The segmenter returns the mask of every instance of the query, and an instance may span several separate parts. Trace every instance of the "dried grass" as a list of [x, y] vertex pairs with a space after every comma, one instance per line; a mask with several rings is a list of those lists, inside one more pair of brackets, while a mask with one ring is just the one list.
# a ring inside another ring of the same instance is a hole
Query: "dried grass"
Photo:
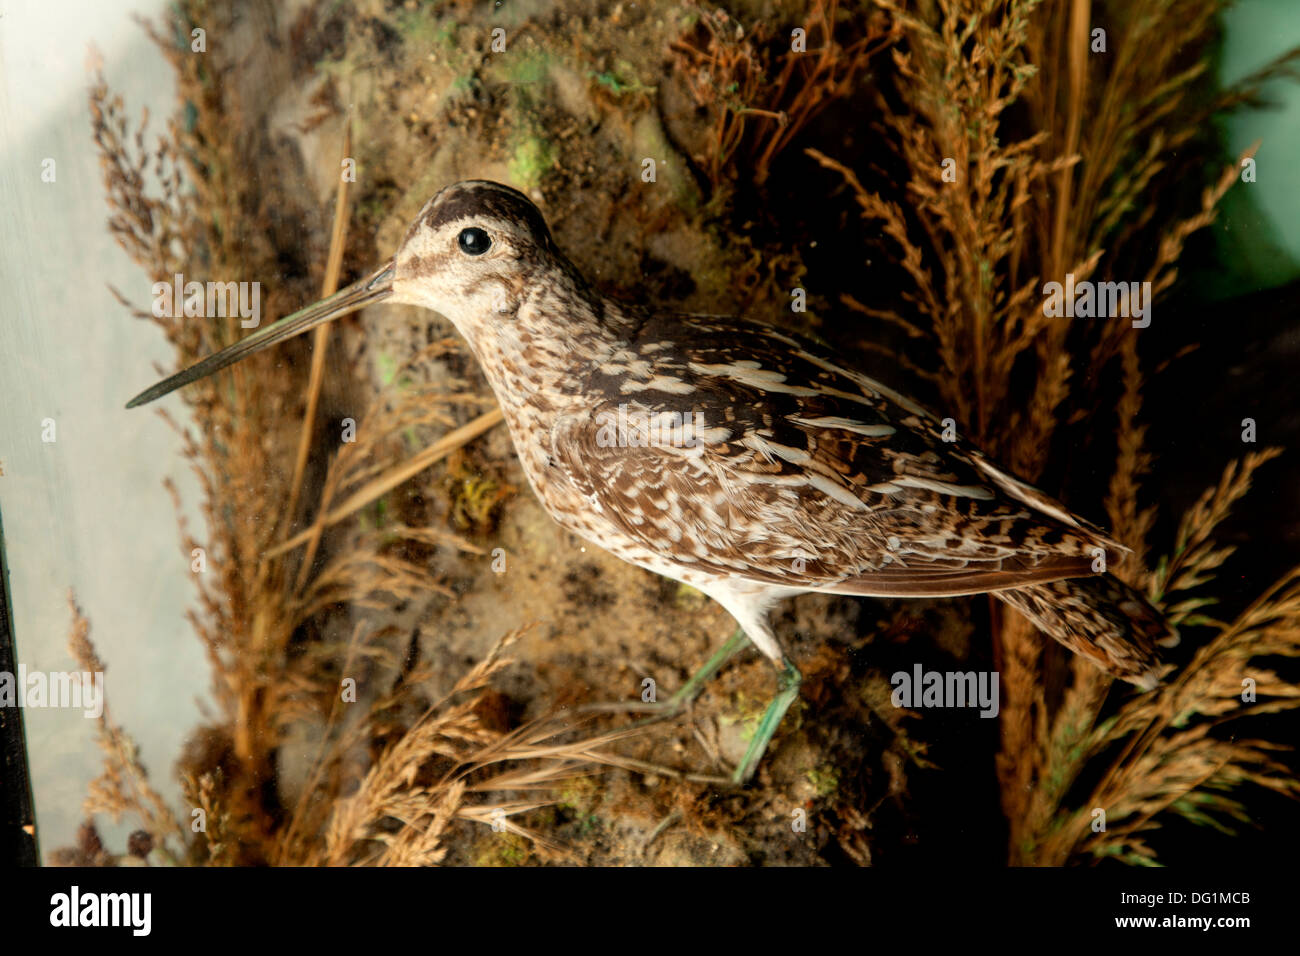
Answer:
[[[483, 550], [451, 532], [397, 523], [368, 529], [362, 509], [501, 420], [495, 410], [456, 430], [458, 411], [491, 403], [486, 397], [454, 388], [401, 388], [381, 395], [358, 420], [357, 439], [331, 451], [322, 481], [310, 479], [288, 410], [305, 409], [299, 435], [311, 435], [321, 378], [284, 374], [264, 355], [183, 392], [194, 422], [188, 427], [167, 414], [200, 485], [205, 533], [196, 534], [180, 519], [183, 559], [201, 549], [207, 570], [194, 575], [199, 607], [188, 616], [209, 661], [216, 712], [197, 735], [181, 768], [188, 801], [208, 816], [206, 832], [185, 828], [149, 785], [130, 736], [104, 718], [100, 728], [107, 769], [91, 788], [90, 813], [132, 814], [168, 860], [215, 863], [433, 863], [443, 858], [442, 834], [453, 819], [487, 821], [488, 808], [503, 807], [511, 833], [529, 834], [515, 817], [548, 801], [545, 793], [566, 777], [589, 772], [606, 737], [555, 744], [568, 724], [531, 724], [510, 734], [487, 727], [475, 712], [489, 678], [506, 665], [499, 647], [432, 708], [425, 701], [430, 674], [400, 659], [419, 631], [386, 624], [402, 603], [450, 592], [430, 559], [442, 549], [480, 555]], [[190, 281], [282, 273], [273, 243], [255, 225], [282, 194], [263, 178], [236, 175], [241, 155], [256, 152], [230, 89], [174, 43], [201, 16], [210, 31], [231, 15], [191, 2], [177, 8], [166, 31], [145, 26], [177, 71], [180, 99], [198, 107], [188, 125], [173, 119], [151, 152], [145, 145], [147, 114], [135, 132], [101, 76], [90, 92], [93, 127], [108, 193], [111, 233], [153, 281], [180, 272]], [[120, 301], [162, 330], [182, 366], [239, 338], [238, 318], [210, 322], [152, 315], [119, 294]], [[328, 742], [310, 786], [290, 814], [277, 805], [277, 748], [305, 726]], [[346, 192], [339, 191], [325, 287], [337, 284], [346, 224]], [[96, 664], [85, 620], [74, 607], [73, 652]], [[449, 431], [406, 464], [403, 437], [439, 430]], [[292, 534], [300, 499], [318, 516], [303, 534]], [[351, 676], [362, 689], [356, 704], [341, 704], [340, 678]], [[530, 798], [485, 803], [487, 793], [527, 791]], [[358, 776], [357, 760], [366, 768], [359, 793], [345, 800], [340, 796]], [[277, 289], [262, 299], [267, 313], [283, 311]], [[303, 276], [286, 284], [288, 295], [310, 294]], [[434, 780], [420, 776], [446, 758], [455, 761]], [[297, 461], [281, 461], [277, 449], [298, 446]], [[385, 748], [372, 767], [363, 754], [372, 747]]]
[[[185, 836], [176, 818], [160, 794], [152, 787], [135, 742], [119, 725], [113, 723], [106, 701], [97, 720], [97, 742], [104, 755], [103, 772], [91, 783], [84, 805], [86, 815], [106, 814], [116, 823], [129, 816], [137, 820], [141, 827], [153, 837], [155, 847], [162, 857], [173, 861], [177, 859], [185, 842]], [[101, 675], [107, 671], [90, 638], [90, 624], [69, 593], [72, 622], [69, 639], [69, 650], [81, 671]], [[84, 831], [80, 843], [100, 845], [97, 834], [91, 841]], [[102, 865], [107, 861], [101, 858], [97, 863], [86, 861], [91, 865]]]
[[[326, 739], [313, 763], [308, 782], [285, 824], [255, 847], [265, 853], [265, 861], [278, 865], [352, 865], [423, 866], [441, 863], [447, 851], [444, 838], [454, 820], [470, 821], [527, 838], [550, 859], [563, 859], [567, 851], [513, 818], [554, 803], [554, 794], [605, 764], [618, 764], [600, 750], [636, 732], [627, 730], [576, 739], [573, 721], [542, 718], [505, 733], [487, 727], [480, 712], [492, 677], [514, 662], [502, 653], [523, 634], [518, 630], [505, 635], [486, 656], [393, 741], [356, 782], [348, 753], [386, 735], [386, 714], [398, 704], [397, 696], [374, 703], [360, 720], [345, 721], [337, 702], [325, 725]], [[84, 809], [89, 817], [76, 847], [54, 851], [52, 862], [70, 865], [114, 865], [121, 859], [104, 850], [92, 819], [99, 814], [136, 821], [160, 862], [238, 865], [248, 862], [248, 824], [231, 809], [230, 790], [218, 769], [183, 778], [186, 801], [202, 814], [177, 816], [151, 784], [132, 737], [111, 721], [107, 705], [98, 721], [99, 743], [105, 756], [103, 772], [91, 783]], [[103, 672], [104, 667], [89, 637], [89, 623], [70, 596], [73, 623], [69, 644], [74, 658], [85, 672]]]
[[848, 97], [869, 66], [872, 57], [893, 39], [875, 15], [865, 19], [859, 31], [862, 35], [843, 45], [834, 36], [841, 19], [857, 19], [857, 12], [842, 18], [838, 0], [813, 0], [799, 26], [804, 30], [806, 50], [794, 52], [790, 31], [778, 32], [761, 20], [747, 27], [721, 9], [702, 10], [689, 3], [693, 24], [670, 47], [696, 103], [708, 111], [713, 134], [703, 164], [705, 173], [714, 190], [737, 179], [736, 162], [743, 157], [746, 174], [759, 186], [767, 180], [773, 160], [831, 103]]
[[[1045, 786], [1031, 797], [1023, 842], [1015, 851], [1015, 861], [1057, 865], [1078, 858], [1114, 857], [1133, 864], [1154, 864], [1157, 854], [1144, 838], [1160, 826], [1159, 813], [1171, 814], [1227, 832], [1248, 819], [1243, 801], [1226, 795], [1248, 782], [1293, 797], [1300, 797], [1300, 780], [1278, 754], [1289, 747], [1245, 736], [1236, 723], [1248, 717], [1300, 707], [1300, 688], [1282, 678], [1266, 661], [1300, 657], [1300, 567], [1293, 568], [1228, 623], [1199, 612], [1217, 601], [1210, 586], [1233, 548], [1215, 546], [1213, 533], [1249, 489], [1254, 471], [1281, 452], [1270, 448], [1229, 463], [1222, 477], [1182, 516], [1173, 550], [1146, 579], [1148, 594], [1176, 626], [1209, 629], [1186, 668], [1154, 692], [1127, 700], [1112, 717], [1100, 718], [1109, 679], [1075, 664], [1074, 683], [1049, 730], [1042, 764]], [[1101, 778], [1081, 800], [1069, 790], [1086, 769], [1093, 774], [1101, 767]], [[1105, 810], [1106, 830], [1092, 829], [1095, 809]]]
[[[1149, 575], [1142, 568], [1157, 510], [1139, 505], [1139, 488], [1153, 465], [1140, 418], [1143, 382], [1136, 332], [1123, 320], [1061, 321], [1045, 317], [1040, 289], [1046, 281], [1098, 277], [1149, 281], [1155, 298], [1172, 288], [1186, 239], [1208, 224], [1253, 146], [1187, 202], [1180, 187], [1196, 173], [1194, 144], [1208, 113], [1196, 106], [1217, 1], [1141, 0], [1106, 18], [1108, 56], [1088, 55], [1094, 6], [1087, 1], [982, 3], [975, 0], [879, 0], [900, 37], [892, 52], [898, 110], [882, 90], [877, 103], [890, 144], [910, 172], [905, 201], [863, 183], [857, 171], [815, 149], [809, 155], [844, 178], [863, 219], [880, 228], [894, 263], [912, 284], [902, 292], [902, 309], [867, 305], [847, 297], [844, 304], [931, 347], [938, 372], [903, 364], [938, 389], [943, 414], [954, 417], [967, 435], [1032, 481], [1047, 467], [1058, 423], [1096, 417], [1109, 404], [1116, 419], [1115, 468], [1105, 503], [1115, 535], [1136, 552], [1121, 571], [1134, 583], [1146, 583], [1173, 623], [1215, 629], [1180, 676], [1155, 694], [1126, 698], [1113, 718], [1101, 719], [1111, 680], [1076, 660], [1062, 701], [1044, 698], [1054, 657], [1023, 618], [993, 611], [996, 651], [1006, 695], [998, 766], [1013, 863], [1056, 863], [1107, 856], [1150, 863], [1156, 852], [1144, 839], [1166, 813], [1220, 826], [1241, 817], [1241, 803], [1222, 794], [1249, 782], [1295, 796], [1297, 780], [1269, 742], [1214, 735], [1221, 723], [1292, 706], [1295, 690], [1260, 662], [1261, 658], [1297, 655], [1296, 578], [1290, 573], [1232, 623], [1218, 622], [1199, 611], [1215, 598], [1205, 588], [1232, 549], [1214, 545], [1213, 529], [1249, 485], [1251, 473], [1277, 450], [1248, 455], [1184, 517], [1172, 554]], [[1070, 787], [1100, 764], [1108, 769], [1082, 805]], [[1241, 681], [1251, 676], [1270, 703], [1243, 706]], [[1212, 100], [1209, 111], [1250, 102], [1253, 95], [1241, 89]], [[1112, 361], [1120, 365], [1119, 395], [1098, 394]], [[1092, 808], [1105, 808], [1110, 827], [1095, 834], [1088, 827]], [[1295, 53], [1259, 76], [1291, 74]], [[943, 180], [946, 158], [957, 181]]]

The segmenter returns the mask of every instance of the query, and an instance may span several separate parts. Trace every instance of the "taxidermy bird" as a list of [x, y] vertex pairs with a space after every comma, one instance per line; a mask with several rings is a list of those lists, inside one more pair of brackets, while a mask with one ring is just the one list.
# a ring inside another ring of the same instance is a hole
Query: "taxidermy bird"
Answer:
[[740, 630], [687, 685], [662, 704], [628, 707], [676, 714], [731, 656], [750, 642], [778, 668], [778, 690], [733, 778], [749, 780], [784, 713], [798, 693], [799, 675], [770, 624], [770, 610], [784, 598], [807, 592], [874, 597], [942, 597], [990, 592], [1065, 646], [1114, 676], [1149, 690], [1163, 673], [1156, 646], [1176, 643], [1176, 634], [1141, 595], [1108, 572], [1126, 553], [1112, 538], [961, 441], [946, 441], [938, 420], [914, 402], [800, 337], [743, 319], [683, 314], [651, 304], [617, 302], [596, 292], [557, 247], [539, 210], [523, 193], [491, 181], [466, 181], [444, 188], [425, 205], [391, 260], [363, 279], [143, 392], [128, 407], [143, 404], [293, 335], [373, 303], [387, 301], [423, 306], [448, 318], [473, 350], [499, 402], [524, 471], [544, 508], [563, 528], [631, 563], [697, 588], [728, 609]]

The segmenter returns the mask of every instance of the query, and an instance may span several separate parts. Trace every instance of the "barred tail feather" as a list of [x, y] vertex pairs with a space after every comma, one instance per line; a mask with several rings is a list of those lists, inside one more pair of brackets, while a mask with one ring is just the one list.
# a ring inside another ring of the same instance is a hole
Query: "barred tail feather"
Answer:
[[996, 592], [995, 596], [1024, 615], [1043, 632], [1107, 672], [1147, 690], [1153, 689], [1172, 666], [1161, 662], [1157, 647], [1173, 647], [1179, 642], [1178, 634], [1140, 593], [1110, 574], [1096, 574], [1086, 577], [1065, 579]]

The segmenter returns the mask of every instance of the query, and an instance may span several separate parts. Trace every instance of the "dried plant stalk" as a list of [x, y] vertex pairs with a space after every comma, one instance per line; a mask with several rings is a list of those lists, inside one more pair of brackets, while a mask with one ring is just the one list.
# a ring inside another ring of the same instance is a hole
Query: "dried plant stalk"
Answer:
[[[878, 104], [892, 147], [911, 172], [905, 206], [833, 158], [810, 149], [813, 159], [844, 177], [863, 219], [879, 227], [896, 266], [913, 285], [900, 295], [909, 312], [847, 300], [852, 309], [931, 344], [940, 372], [923, 377], [937, 385], [943, 415], [952, 415], [973, 439], [1031, 481], [1043, 474], [1060, 420], [1095, 412], [1107, 399], [1095, 394], [1106, 366], [1118, 357], [1122, 386], [1116, 400], [1118, 455], [1105, 505], [1117, 537], [1135, 551], [1119, 572], [1160, 599], [1179, 593], [1167, 611], [1173, 624], [1219, 626], [1215, 652], [1195, 663], [1174, 686], [1121, 705], [1121, 718], [1096, 730], [1111, 680], [1074, 660], [1062, 700], [1044, 700], [1045, 676], [1057, 657], [1020, 617], [994, 612], [996, 655], [1006, 693], [998, 767], [1014, 862], [1055, 862], [1112, 853], [1136, 863], [1153, 858], [1144, 838], [1155, 814], [1189, 806], [1232, 812], [1213, 792], [1282, 771], [1269, 746], [1222, 744], [1205, 731], [1178, 731], [1168, 712], [1223, 712], [1252, 656], [1244, 648], [1264, 644], [1274, 653], [1290, 654], [1288, 583], [1265, 606], [1268, 638], [1246, 621], [1225, 625], [1198, 612], [1211, 597], [1185, 593], [1204, 584], [1232, 550], [1212, 545], [1212, 528], [1249, 484], [1248, 474], [1276, 451], [1251, 456], [1185, 518], [1174, 554], [1149, 575], [1143, 561], [1157, 512], [1138, 503], [1139, 484], [1152, 467], [1140, 418], [1143, 381], [1135, 331], [1123, 320], [1072, 323], [1047, 317], [1040, 291], [1046, 282], [1116, 276], [1148, 281], [1154, 298], [1171, 289], [1186, 237], [1212, 222], [1218, 204], [1254, 147], [1223, 169], [1179, 219], [1164, 224], [1152, 218], [1159, 199], [1182, 181], [1184, 157], [1206, 116], [1188, 106], [1204, 74], [1210, 25], [1220, 3], [1140, 0], [1107, 26], [1108, 57], [1089, 57], [1093, 5], [1085, 0], [986, 4], [968, 0], [881, 0], [898, 40], [892, 52], [902, 112], [881, 95]], [[1111, 837], [1081, 838], [1091, 806], [1062, 820], [1062, 805], [1087, 760], [1098, 760], [1141, 719], [1154, 729], [1146, 743], [1120, 758], [1093, 798], [1126, 821]], [[1226, 657], [1236, 662], [1225, 684], [1206, 683]], [[1158, 765], [1182, 768], [1159, 784], [1150, 778]], [[1290, 794], [1294, 776], [1269, 785]], [[1284, 73], [1296, 56], [1288, 54], [1276, 67]], [[1089, 373], [1075, 378], [1072, 363]]]

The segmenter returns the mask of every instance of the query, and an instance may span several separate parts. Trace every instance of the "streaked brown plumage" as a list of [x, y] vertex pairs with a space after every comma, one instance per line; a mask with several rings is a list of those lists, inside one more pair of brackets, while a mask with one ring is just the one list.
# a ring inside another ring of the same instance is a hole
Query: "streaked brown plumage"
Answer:
[[[1119, 563], [1126, 549], [1055, 501], [1003, 471], [962, 441], [945, 441], [939, 422], [919, 406], [796, 336], [738, 319], [685, 315], [615, 302], [596, 293], [556, 247], [538, 209], [523, 194], [492, 182], [472, 181], [449, 186], [427, 203], [390, 264], [335, 297], [262, 331], [235, 358], [367, 303], [387, 298], [432, 308], [451, 320], [472, 348], [499, 400], [526, 475], [551, 516], [571, 531], [637, 565], [693, 585], [725, 605], [757, 647], [780, 666], [785, 661], [768, 612], [779, 599], [807, 591], [872, 596], [941, 596], [992, 592], [1065, 646], [1118, 677], [1149, 688], [1162, 672], [1156, 647], [1177, 640], [1158, 613], [1135, 591], [1093, 565]], [[620, 416], [635, 423], [691, 422], [683, 441], [638, 441], [637, 426], [610, 442], [608, 424]], [[230, 363], [218, 356], [140, 396], [139, 403]]]

